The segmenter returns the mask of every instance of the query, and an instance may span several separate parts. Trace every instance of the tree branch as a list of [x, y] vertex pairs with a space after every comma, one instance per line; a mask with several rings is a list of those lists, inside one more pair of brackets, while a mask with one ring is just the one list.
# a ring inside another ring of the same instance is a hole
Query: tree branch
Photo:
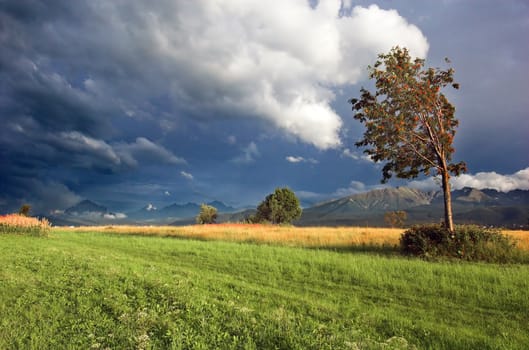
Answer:
[[435, 151], [438, 157], [442, 157], [442, 150], [440, 147], [440, 142], [438, 138], [437, 137], [436, 133], [434, 133], [428, 121], [428, 117], [423, 115], [420, 114], [422, 113], [419, 113], [421, 120], [425, 126], [428, 132], [429, 137], [432, 142]]
[[408, 140], [405, 139], [401, 136], [399, 136], [399, 140], [405, 145], [411, 148], [412, 151], [418, 156], [433, 167], [439, 169], [439, 165], [434, 162], [430, 159], [423, 155], [415, 146], [415, 145]]

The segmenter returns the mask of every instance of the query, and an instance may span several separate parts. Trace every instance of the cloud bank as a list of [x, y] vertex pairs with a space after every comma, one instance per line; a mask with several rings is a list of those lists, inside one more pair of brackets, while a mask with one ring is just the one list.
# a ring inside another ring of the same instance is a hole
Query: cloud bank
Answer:
[[[395, 11], [383, 10], [374, 5], [368, 8], [354, 7], [340, 16], [341, 2], [337, 0], [322, 0], [312, 9], [306, 0], [288, 1], [221, 1], [214, 4], [208, 1], [197, 1], [180, 4], [176, 10], [178, 20], [168, 23], [163, 16], [153, 16], [146, 21], [157, 56], [166, 58], [180, 79], [173, 79], [173, 97], [196, 106], [198, 102], [214, 110], [221, 110], [241, 116], [251, 115], [268, 121], [285, 132], [322, 149], [337, 147], [340, 143], [339, 131], [343, 122], [330, 105], [335, 96], [331, 88], [337, 85], [355, 83], [362, 75], [366, 65], [372, 61], [376, 54], [398, 44], [409, 47], [414, 54], [425, 57], [428, 47], [426, 39], [416, 27], [408, 23]], [[189, 56], [201, 58], [189, 60]]]
[[[473, 175], [471, 174], [463, 174], [457, 177], [451, 177], [451, 185], [453, 190], [461, 189], [465, 187], [469, 187], [479, 189], [493, 189], [502, 192], [507, 192], [518, 189], [521, 190], [529, 190], [529, 168], [525, 168], [513, 174], [504, 175], [493, 172], [479, 172]], [[423, 180], [411, 181], [408, 186], [414, 188], [425, 190], [435, 190], [439, 189], [439, 180], [434, 177]]]

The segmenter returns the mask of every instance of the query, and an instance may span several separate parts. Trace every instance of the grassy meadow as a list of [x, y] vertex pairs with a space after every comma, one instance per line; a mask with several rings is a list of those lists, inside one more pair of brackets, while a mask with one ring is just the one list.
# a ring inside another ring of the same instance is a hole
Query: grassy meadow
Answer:
[[[529, 264], [502, 265], [478, 263], [430, 262], [398, 256], [394, 248], [401, 231], [360, 228], [301, 228], [245, 225], [212, 225], [183, 227], [125, 227], [53, 228], [47, 237], [0, 234], [0, 349], [346, 349], [526, 349], [529, 341]], [[518, 236], [522, 247], [528, 232], [510, 233]]]

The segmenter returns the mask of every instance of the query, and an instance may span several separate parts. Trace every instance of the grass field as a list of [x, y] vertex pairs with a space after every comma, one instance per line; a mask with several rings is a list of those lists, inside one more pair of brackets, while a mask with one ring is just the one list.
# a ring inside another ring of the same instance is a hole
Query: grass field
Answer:
[[[338, 243], [330, 237], [340, 229], [317, 229], [314, 233], [287, 228], [277, 229], [293, 235], [278, 238], [279, 244], [254, 244], [258, 242], [274, 243], [263, 238], [246, 237], [236, 230], [252, 232], [258, 237], [273, 236], [276, 228], [238, 227], [210, 227], [206, 230], [220, 230], [234, 242], [218, 241], [195, 227], [180, 229], [143, 228], [53, 229], [48, 238], [5, 234], [0, 238], [0, 349], [254, 349], [430, 349], [526, 349], [529, 340], [529, 265], [502, 265], [420, 261], [389, 254], [378, 254], [376, 249], [363, 251], [336, 250]], [[306, 235], [306, 242], [294, 244], [301, 231]], [[341, 240], [352, 242], [350, 234], [344, 229]], [[368, 247], [374, 244], [369, 238], [358, 242]], [[321, 238], [313, 237], [321, 230]], [[359, 236], [367, 229], [358, 229]]]

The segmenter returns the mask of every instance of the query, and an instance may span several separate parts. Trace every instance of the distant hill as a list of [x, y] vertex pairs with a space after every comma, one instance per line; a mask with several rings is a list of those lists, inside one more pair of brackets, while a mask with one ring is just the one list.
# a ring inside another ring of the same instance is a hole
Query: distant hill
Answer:
[[[385, 226], [384, 214], [389, 211], [402, 210], [406, 211], [408, 217], [406, 224], [412, 224], [430, 222], [440, 222], [443, 217], [443, 197], [441, 192], [426, 192], [405, 187], [375, 190], [322, 203], [306, 209], [297, 224], [305, 226], [312, 225], [328, 225], [332, 226], [349, 225]], [[471, 223], [507, 227], [517, 227], [528, 224], [529, 218], [529, 191], [518, 190], [504, 193], [493, 190], [480, 190], [469, 188], [452, 191], [452, 198], [455, 223]]]
[[40, 215], [47, 218], [53, 225], [60, 226], [70, 226], [91, 225], [95, 225], [113, 223], [124, 223], [125, 216], [122, 214], [118, 214], [111, 212], [104, 206], [98, 204], [90, 200], [82, 200], [82, 201], [73, 206], [66, 209], [63, 213], [58, 212], [48, 215]]
[[343, 215], [347, 216], [382, 211], [402, 210], [417, 206], [429, 204], [433, 198], [432, 194], [423, 192], [419, 190], [403, 187], [397, 188], [390, 188], [375, 190], [321, 203], [309, 208], [304, 211], [307, 215], [320, 217], [329, 216], [339, 217]]
[[238, 211], [238, 209], [227, 205], [225, 203], [218, 201], [214, 201], [210, 202], [205, 204], [207, 204], [214, 207], [218, 210], [218, 213], [232, 213]]
[[159, 212], [163, 217], [180, 218], [184, 218], [196, 216], [200, 210], [200, 205], [195, 203], [177, 204], [176, 203], [163, 208]]
[[379, 225], [383, 224], [383, 214], [389, 211], [403, 210], [424, 205], [429, 205], [436, 194], [400, 186], [399, 188], [390, 188], [375, 190], [325, 202], [303, 210], [302, 218], [297, 223], [303, 225], [358, 225], [373, 224], [373, 220]]
[[101, 205], [99, 205], [89, 200], [83, 200], [77, 204], [65, 210], [65, 213], [69, 215], [82, 215], [88, 213], [92, 213], [105, 214], [109, 211], [108, 210], [107, 208]]

